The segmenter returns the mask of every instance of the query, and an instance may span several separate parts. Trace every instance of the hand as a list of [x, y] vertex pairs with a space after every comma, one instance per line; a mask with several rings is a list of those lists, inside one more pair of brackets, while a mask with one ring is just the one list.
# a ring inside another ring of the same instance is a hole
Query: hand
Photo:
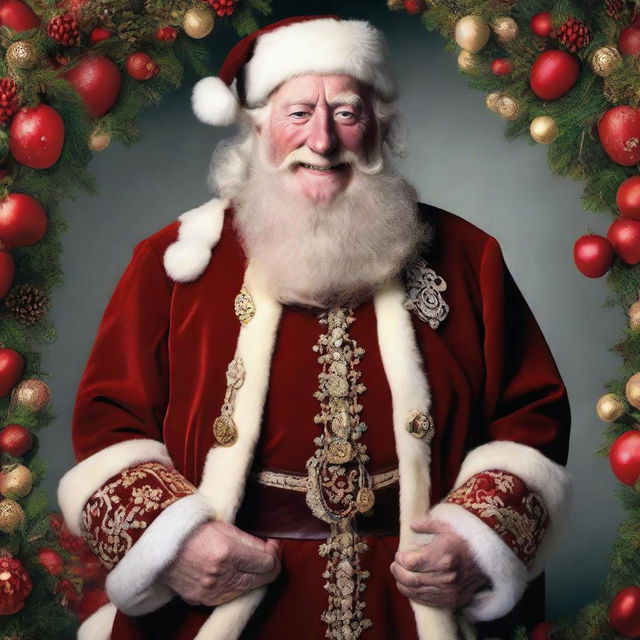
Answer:
[[185, 542], [173, 562], [162, 576], [163, 582], [179, 595], [187, 604], [214, 606], [228, 601], [248, 591], [272, 582], [280, 572], [279, 548], [276, 540], [271, 539], [264, 541], [246, 533], [231, 524], [220, 522], [209, 522], [199, 527]]
[[402, 594], [414, 601], [431, 606], [450, 609], [465, 606], [479, 589], [489, 585], [489, 579], [478, 567], [465, 540], [453, 531], [450, 526], [442, 522], [427, 519], [412, 524], [412, 530], [421, 534], [434, 534], [431, 541], [425, 545], [404, 551], [398, 551], [391, 566], [391, 571], [397, 582], [397, 587]]

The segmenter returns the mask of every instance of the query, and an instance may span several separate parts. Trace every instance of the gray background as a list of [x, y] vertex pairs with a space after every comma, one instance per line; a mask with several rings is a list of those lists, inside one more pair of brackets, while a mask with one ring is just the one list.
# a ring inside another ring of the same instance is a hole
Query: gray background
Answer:
[[[606, 557], [622, 512], [613, 494], [616, 484], [605, 459], [594, 455], [604, 427], [594, 413], [595, 400], [603, 393], [603, 383], [616, 375], [618, 360], [609, 350], [625, 324], [622, 312], [601, 307], [608, 293], [605, 282], [586, 279], [577, 272], [572, 260], [573, 241], [589, 227], [600, 233], [606, 230], [607, 219], [580, 211], [581, 184], [551, 175], [545, 161], [546, 148], [520, 140], [509, 142], [503, 137], [504, 120], [486, 109], [482, 93], [469, 90], [454, 57], [442, 51], [442, 37], [425, 31], [417, 18], [389, 12], [382, 2], [369, 2], [275, 2], [274, 20], [295, 13], [331, 13], [368, 18], [386, 33], [403, 94], [399, 104], [410, 125], [411, 152], [398, 166], [419, 189], [421, 199], [457, 213], [497, 237], [511, 270], [547, 337], [569, 391], [574, 419], [569, 467], [575, 479], [575, 498], [565, 539], [548, 570], [548, 617], [553, 618], [572, 611], [595, 598], [606, 569]], [[104, 307], [131, 254], [133, 244], [210, 197], [204, 180], [215, 142], [232, 130], [216, 129], [198, 123], [189, 110], [190, 86], [189, 82], [139, 119], [145, 138], [130, 150], [117, 143], [95, 157], [90, 166], [100, 184], [100, 194], [64, 203], [63, 212], [71, 224], [64, 238], [63, 266], [66, 276], [64, 286], [55, 292], [52, 313], [60, 337], [44, 351], [43, 369], [54, 374], [50, 383], [57, 420], [41, 434], [41, 453], [49, 460], [48, 488], [53, 505], [58, 479], [74, 463], [69, 431], [74, 395]], [[215, 52], [214, 72], [235, 38], [230, 28], [220, 23], [207, 41]]]

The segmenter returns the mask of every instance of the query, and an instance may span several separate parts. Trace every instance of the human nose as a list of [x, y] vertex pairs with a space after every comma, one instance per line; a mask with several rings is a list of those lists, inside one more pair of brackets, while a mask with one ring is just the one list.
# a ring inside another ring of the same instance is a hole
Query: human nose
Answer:
[[333, 151], [336, 145], [336, 137], [332, 122], [327, 109], [317, 108], [311, 118], [309, 135], [307, 139], [307, 146], [314, 152], [325, 155]]

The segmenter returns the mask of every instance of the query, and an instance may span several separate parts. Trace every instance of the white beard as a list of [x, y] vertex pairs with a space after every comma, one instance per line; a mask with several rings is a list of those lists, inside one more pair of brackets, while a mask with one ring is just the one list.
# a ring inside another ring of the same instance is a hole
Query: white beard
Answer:
[[380, 161], [373, 174], [352, 165], [352, 177], [346, 190], [328, 203], [319, 204], [303, 196], [292, 183], [291, 173], [287, 169], [267, 167], [256, 152], [248, 162], [247, 171], [241, 187], [234, 189], [235, 223], [247, 255], [271, 293], [281, 302], [325, 309], [337, 306], [355, 306], [369, 297], [380, 287], [395, 277], [417, 252], [426, 235], [424, 223], [419, 222], [416, 191], [401, 177], [392, 173]]

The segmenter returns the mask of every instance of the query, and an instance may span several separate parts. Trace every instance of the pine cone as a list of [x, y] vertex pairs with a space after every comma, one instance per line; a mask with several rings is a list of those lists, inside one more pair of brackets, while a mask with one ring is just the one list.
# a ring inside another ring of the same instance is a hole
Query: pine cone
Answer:
[[607, 15], [617, 20], [620, 19], [621, 15], [625, 8], [625, 4], [624, 0], [605, 0], [606, 10]]
[[19, 107], [19, 98], [17, 94], [17, 87], [14, 80], [9, 77], [2, 77], [0, 80], [0, 123], [6, 123], [16, 113]]
[[235, 9], [236, 0], [207, 0], [210, 5], [218, 16], [221, 17], [228, 16], [232, 15]]
[[55, 17], [50, 20], [47, 26], [47, 33], [49, 37], [60, 44], [67, 46], [80, 46], [80, 36], [79, 27], [76, 19], [70, 13], [66, 13]]
[[562, 24], [560, 28], [555, 30], [551, 35], [560, 41], [571, 53], [575, 53], [580, 49], [588, 45], [590, 41], [590, 36], [588, 27], [582, 22], [571, 16]]
[[15, 285], [4, 299], [5, 304], [10, 310], [16, 319], [23, 324], [30, 326], [35, 324], [49, 308], [50, 301], [48, 296], [41, 290], [33, 285]]

